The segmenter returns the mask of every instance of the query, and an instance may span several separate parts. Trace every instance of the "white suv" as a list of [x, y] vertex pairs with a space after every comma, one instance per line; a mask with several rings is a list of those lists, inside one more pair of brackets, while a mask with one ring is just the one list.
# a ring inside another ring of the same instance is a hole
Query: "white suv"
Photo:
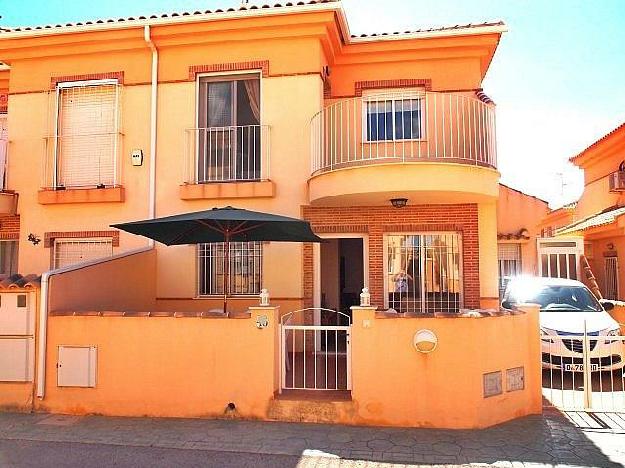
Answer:
[[[509, 310], [519, 303], [540, 303], [540, 320], [543, 368], [579, 372], [583, 371], [584, 363], [584, 346], [589, 358], [588, 362], [592, 372], [621, 370], [625, 365], [624, 341], [618, 338], [610, 340], [610, 336], [620, 336], [620, 325], [605, 311], [614, 308], [614, 303], [606, 302], [600, 303], [586, 286], [578, 281], [556, 278], [528, 277], [517, 277], [509, 281], [503, 296], [502, 307]], [[584, 335], [588, 337], [584, 344]]]

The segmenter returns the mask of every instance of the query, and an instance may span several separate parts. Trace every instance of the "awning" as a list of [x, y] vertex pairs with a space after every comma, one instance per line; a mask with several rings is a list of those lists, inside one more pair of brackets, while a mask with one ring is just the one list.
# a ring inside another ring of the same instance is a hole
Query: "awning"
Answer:
[[558, 235], [572, 234], [576, 232], [584, 231], [592, 228], [611, 224], [615, 222], [619, 216], [625, 214], [625, 207], [617, 207], [606, 210], [570, 224], [556, 230], [555, 234]]

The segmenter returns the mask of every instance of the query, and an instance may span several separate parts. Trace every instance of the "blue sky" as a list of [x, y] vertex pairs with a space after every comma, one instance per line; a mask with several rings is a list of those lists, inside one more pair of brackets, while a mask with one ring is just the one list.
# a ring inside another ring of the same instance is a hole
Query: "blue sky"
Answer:
[[[434, 26], [504, 19], [509, 28], [503, 39], [484, 83], [485, 92], [497, 102], [498, 155], [503, 182], [548, 200], [555, 206], [576, 199], [582, 191], [581, 174], [567, 163], [567, 159], [581, 150], [625, 120], [625, 0], [343, 0], [351, 30], [355, 33], [403, 30]], [[93, 18], [224, 7], [241, 4], [239, 0], [112, 0], [100, 1], [66, 0], [0, 0], [0, 24], [12, 26], [68, 22]]]

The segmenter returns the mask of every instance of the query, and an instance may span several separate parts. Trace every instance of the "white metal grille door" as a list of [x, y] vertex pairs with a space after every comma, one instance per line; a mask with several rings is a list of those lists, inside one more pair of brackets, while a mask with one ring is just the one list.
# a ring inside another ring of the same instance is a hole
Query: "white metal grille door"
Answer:
[[[309, 308], [288, 313], [282, 317], [280, 328], [281, 344], [280, 348], [281, 374], [281, 384], [280, 391], [286, 390], [345, 391], [351, 390], [351, 318], [346, 314], [333, 310], [317, 308]], [[320, 325], [310, 321], [310, 317], [315, 315], [321, 317], [320, 322], [333, 322], [337, 323], [346, 322], [346, 326]]]
[[113, 250], [112, 239], [98, 238], [92, 239], [57, 239], [54, 241], [53, 264], [54, 268], [59, 268], [70, 265], [83, 262], [112, 256]]
[[548, 403], [561, 409], [569, 411], [582, 410], [588, 411], [619, 412], [625, 411], [625, 376], [623, 370], [625, 362], [625, 336], [607, 335], [603, 332], [588, 332], [587, 334], [541, 335], [542, 361], [542, 378], [543, 396]]
[[428, 233], [426, 234], [414, 234], [388, 235], [387, 240], [387, 275], [386, 279], [388, 306], [400, 313], [416, 313], [457, 312], [461, 306], [461, 237], [455, 233]]
[[538, 258], [539, 272], [540, 276], [578, 280], [580, 276], [579, 266], [580, 258], [584, 251], [583, 239], [548, 238], [550, 239], [540, 238], [538, 241]]
[[604, 299], [617, 300], [619, 299], [619, 282], [618, 261], [618, 257], [606, 257], [605, 260], [605, 284]]
[[64, 87], [58, 89], [58, 101], [56, 173], [56, 187], [83, 187], [112, 186], [117, 183], [116, 169], [118, 88], [116, 84], [95, 85]]
[[6, 189], [6, 175], [7, 171], [8, 151], [8, 120], [6, 114], [0, 114], [0, 189]]

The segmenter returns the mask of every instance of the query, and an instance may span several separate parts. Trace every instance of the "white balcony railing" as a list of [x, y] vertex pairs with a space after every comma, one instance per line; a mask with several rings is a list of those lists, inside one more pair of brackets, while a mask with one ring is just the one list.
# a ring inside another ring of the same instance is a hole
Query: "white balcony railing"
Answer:
[[231, 126], [187, 129], [185, 137], [185, 148], [183, 174], [183, 182], [187, 184], [196, 184], [216, 182], [255, 181], [269, 180], [270, 156], [269, 127], [265, 125], [246, 125], [244, 126]]
[[41, 185], [43, 189], [98, 188], [121, 186], [121, 160], [119, 156], [122, 140], [122, 134], [117, 132], [95, 132], [75, 135], [50, 136], [45, 139], [45, 152], [43, 160], [42, 181]]
[[353, 166], [379, 163], [436, 162], [453, 162], [496, 168], [495, 113], [494, 104], [480, 100], [472, 93], [449, 93], [410, 91], [404, 91], [371, 95], [332, 102], [312, 118], [311, 133], [312, 174]]

